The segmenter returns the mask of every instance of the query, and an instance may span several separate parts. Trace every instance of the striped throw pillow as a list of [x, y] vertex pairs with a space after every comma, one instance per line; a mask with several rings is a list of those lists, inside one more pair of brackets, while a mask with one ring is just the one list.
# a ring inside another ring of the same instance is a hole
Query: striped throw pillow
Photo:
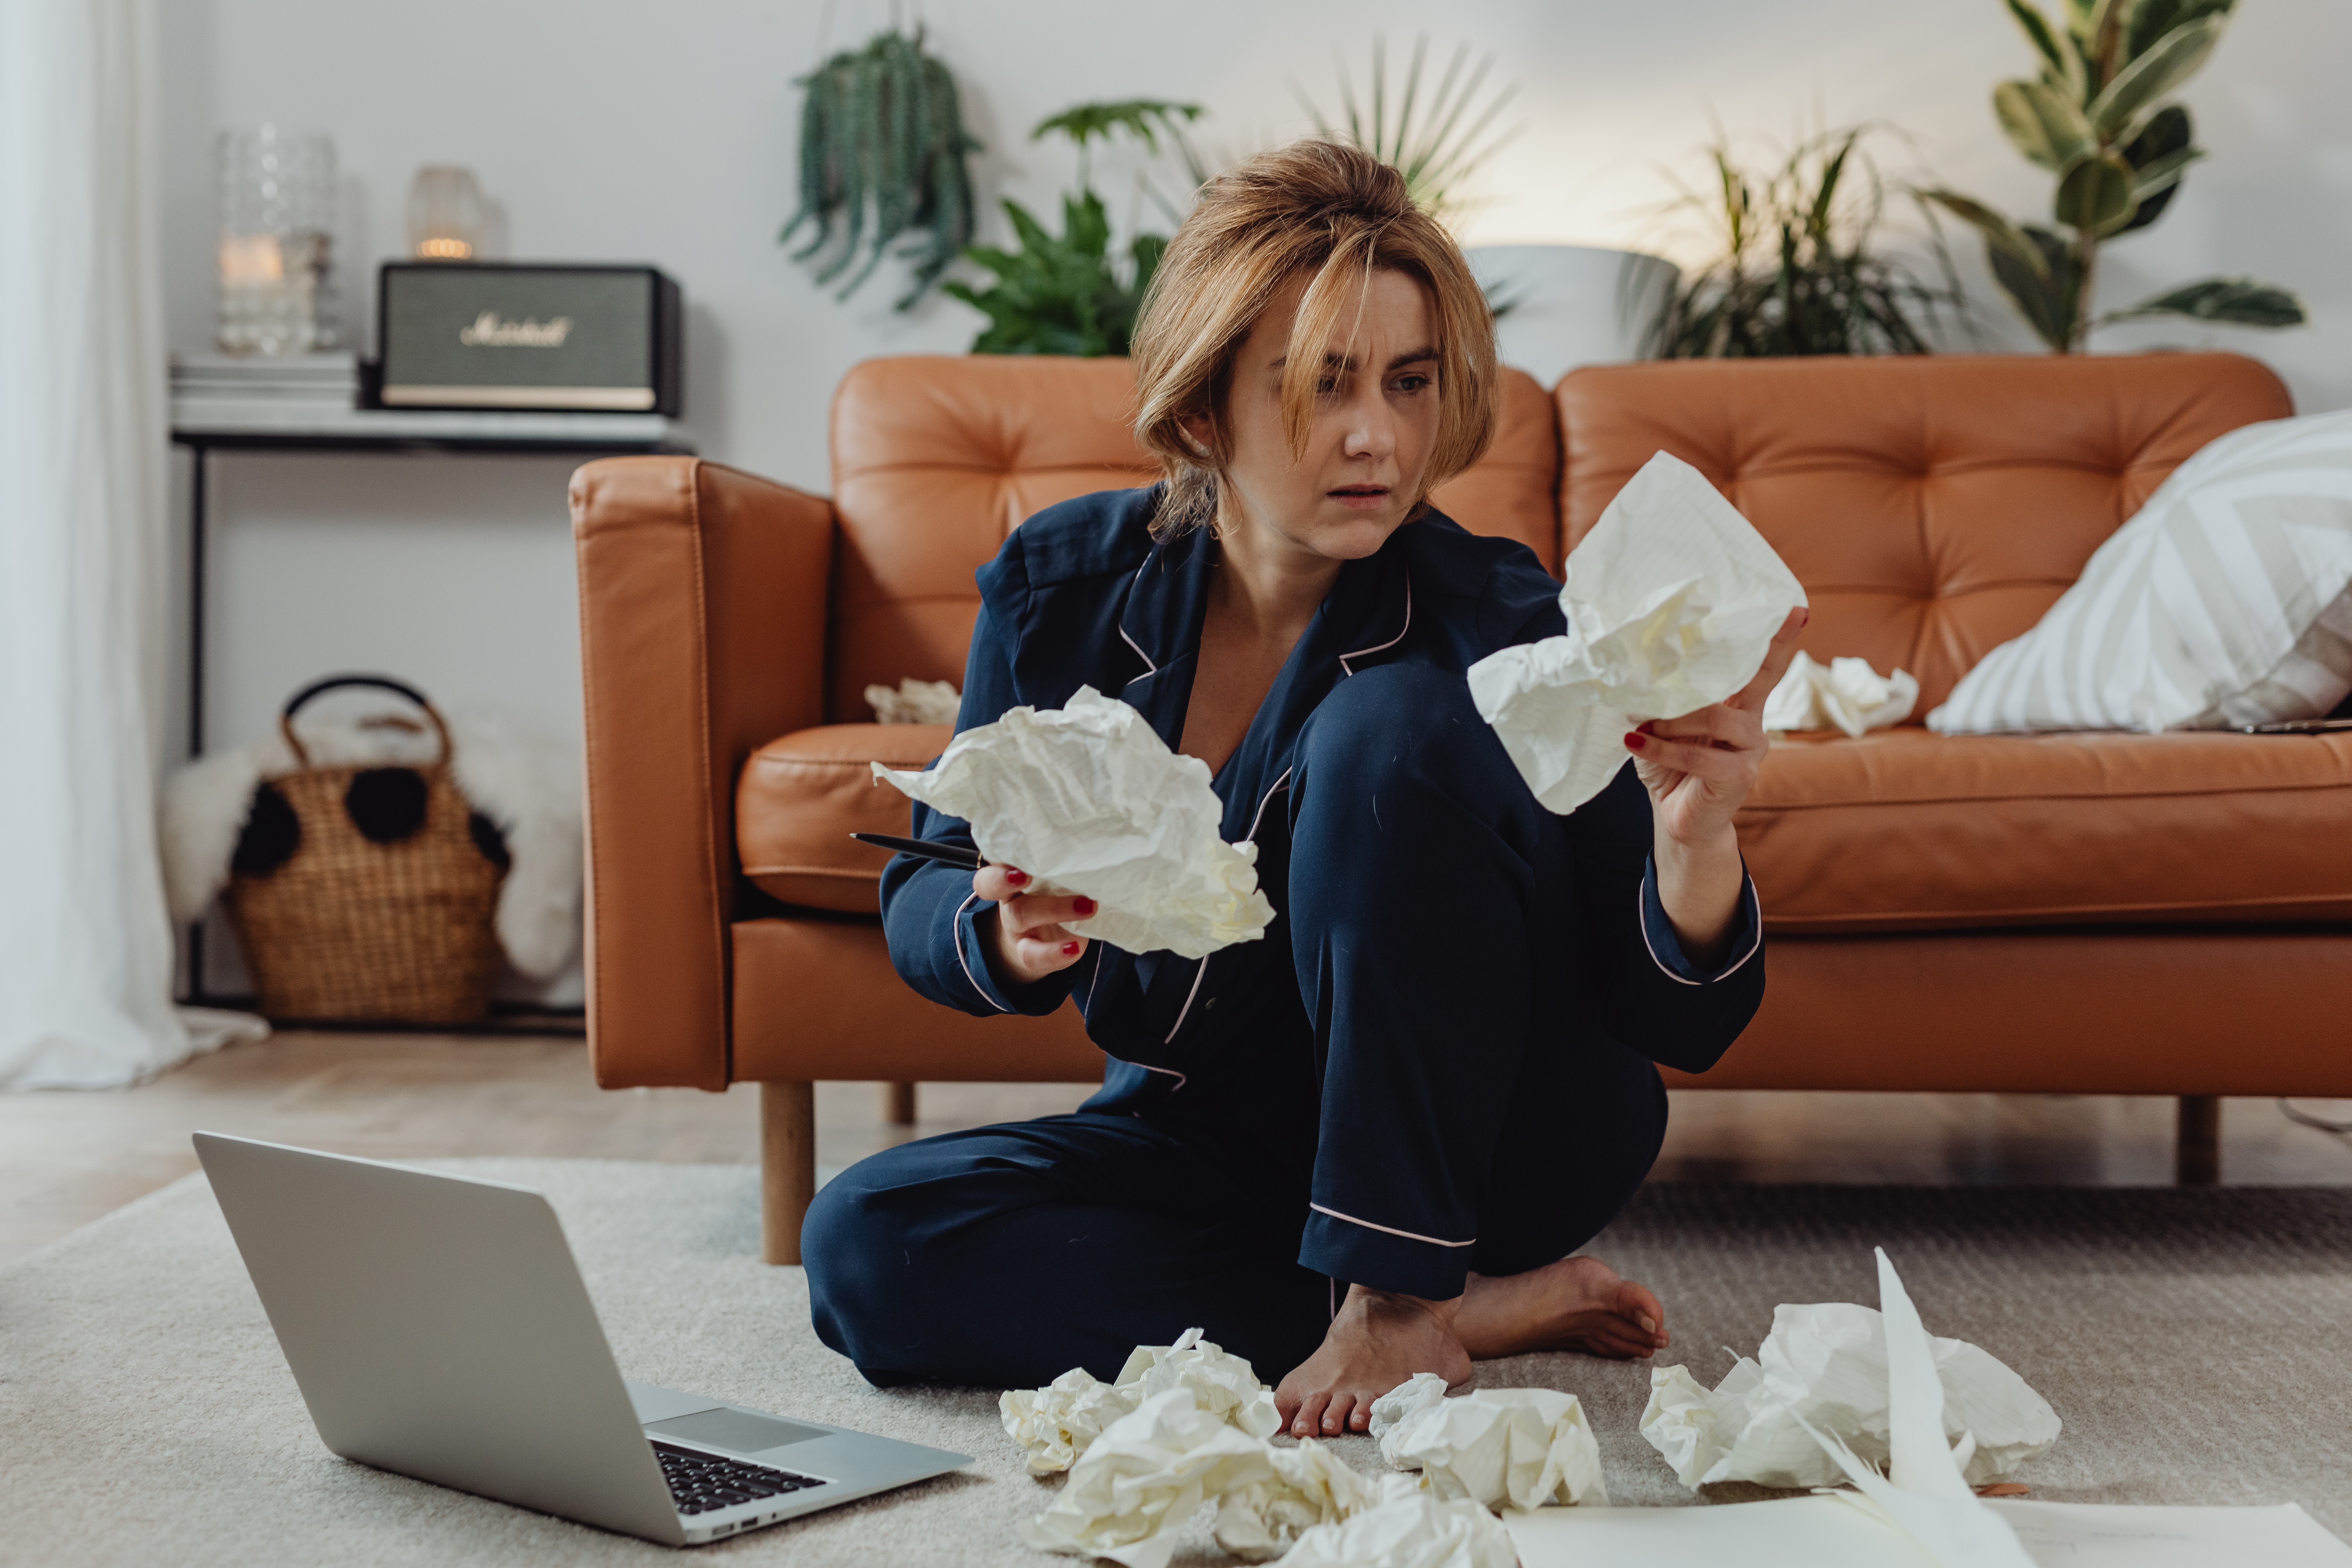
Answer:
[[2030, 632], [1995, 648], [1968, 673], [1926, 722], [1940, 733], [2106, 729], [2153, 732], [2318, 717], [2352, 692], [2352, 415], [2349, 411], [2260, 423], [2216, 438], [2174, 472], [2145, 506], [2094, 553], [2078, 580]]

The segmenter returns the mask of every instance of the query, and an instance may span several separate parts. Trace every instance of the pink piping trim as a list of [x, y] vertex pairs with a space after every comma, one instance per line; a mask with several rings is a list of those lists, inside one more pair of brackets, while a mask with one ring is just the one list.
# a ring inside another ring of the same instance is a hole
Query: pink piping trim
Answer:
[[1659, 957], [1647, 930], [1646, 910], [1640, 887], [1636, 889], [1637, 919], [1643, 936], [1645, 948], [1661, 972], [1678, 983], [1696, 986], [1711, 984], [1728, 977], [1750, 960], [1760, 948], [1761, 930], [1759, 899], [1750, 879], [1746, 887], [1751, 908], [1753, 932], [1750, 948], [1739, 960], [1708, 981], [1691, 980], [1675, 973]]
[[972, 973], [961, 942], [961, 919], [962, 914], [979, 896], [976, 891], [968, 897], [957, 910], [955, 927], [957, 937], [955, 944], [960, 964], [972, 987], [988, 1003], [1001, 1012], [1012, 1011], [997, 1002], [986, 988], [982, 987]]
[[1408, 574], [1406, 584], [1405, 618], [1400, 632], [1386, 642], [1340, 656], [1339, 660], [1345, 674], [1351, 677], [1354, 672], [1349, 662], [1352, 658], [1363, 657], [1386, 649], [1402, 639], [1409, 631], [1412, 604], [1411, 580]]
[[1455, 1248], [1475, 1246], [1476, 1237], [1465, 1241], [1448, 1241], [1366, 1221], [1349, 1215], [1318, 1204], [1310, 1203], [1310, 1210], [1367, 1228], [1404, 1238], [1448, 1248]]

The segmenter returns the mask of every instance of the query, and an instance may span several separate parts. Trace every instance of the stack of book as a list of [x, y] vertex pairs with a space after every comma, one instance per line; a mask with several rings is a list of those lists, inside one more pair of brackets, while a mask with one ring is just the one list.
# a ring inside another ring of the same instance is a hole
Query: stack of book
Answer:
[[171, 363], [172, 419], [174, 429], [232, 432], [298, 431], [346, 423], [360, 402], [360, 369], [356, 354], [346, 353], [274, 356], [204, 353], [174, 354]]

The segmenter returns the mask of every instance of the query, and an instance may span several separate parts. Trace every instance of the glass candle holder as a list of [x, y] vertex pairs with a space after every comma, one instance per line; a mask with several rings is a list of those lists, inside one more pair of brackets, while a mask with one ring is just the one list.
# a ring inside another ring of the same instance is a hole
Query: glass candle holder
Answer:
[[217, 267], [216, 343], [230, 353], [294, 354], [333, 349], [339, 342], [333, 284], [331, 240], [335, 195], [335, 155], [331, 139], [322, 133], [267, 124], [222, 132], [216, 150], [220, 226]]
[[481, 194], [476, 177], [468, 168], [446, 165], [427, 165], [418, 169], [408, 192], [406, 217], [411, 256], [423, 260], [471, 260], [478, 250], [482, 216]]

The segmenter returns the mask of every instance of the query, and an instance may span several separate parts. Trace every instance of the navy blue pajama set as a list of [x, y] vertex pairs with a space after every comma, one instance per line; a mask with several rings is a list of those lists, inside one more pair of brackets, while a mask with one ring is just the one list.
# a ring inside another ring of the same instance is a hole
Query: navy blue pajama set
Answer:
[[[1648, 797], [1631, 769], [1567, 817], [1539, 805], [1469, 700], [1465, 670], [1489, 652], [1564, 631], [1555, 583], [1522, 544], [1473, 535], [1434, 512], [1401, 527], [1375, 555], [1347, 563], [1214, 784], [1227, 841], [1255, 840], [1262, 885], [1278, 914], [1264, 937], [1194, 961], [1093, 943], [1076, 965], [1029, 986], [992, 973], [969, 872], [900, 857], [885, 870], [880, 899], [895, 967], [923, 995], [974, 1015], [1046, 1014], [1075, 1000], [1108, 1059], [1103, 1089], [1076, 1113], [919, 1140], [858, 1163], [819, 1191], [802, 1237], [816, 1331], [873, 1382], [1036, 1385], [1077, 1364], [1109, 1378], [1137, 1343], [1163, 1343], [1194, 1325], [1276, 1381], [1316, 1350], [1349, 1283], [1438, 1300], [1460, 1294], [1467, 1273], [1514, 1274], [1565, 1258], [1601, 1230], [1641, 1185], [1662, 1142], [1667, 1107], [1655, 1061], [1695, 1071], [1713, 1066], [1754, 1014], [1765, 984], [1759, 912], [1748, 885], [1721, 964], [1704, 972], [1685, 958], [1657, 898]], [[1154, 542], [1158, 489], [1085, 496], [1032, 517], [985, 568], [958, 728], [992, 721], [1012, 706], [1061, 707], [1085, 684], [1128, 701], [1174, 747], [1185, 720], [1217, 542], [1203, 530]], [[968, 825], [917, 804], [917, 836], [970, 845]]]

